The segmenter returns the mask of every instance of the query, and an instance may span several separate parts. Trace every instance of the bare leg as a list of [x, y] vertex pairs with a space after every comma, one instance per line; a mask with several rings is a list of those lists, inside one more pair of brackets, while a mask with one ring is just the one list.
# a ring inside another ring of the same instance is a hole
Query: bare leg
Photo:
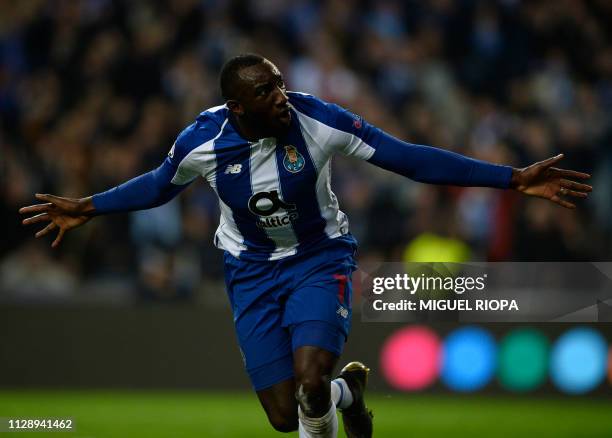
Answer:
[[338, 429], [338, 424], [336, 408], [331, 399], [331, 390], [330, 386], [331, 376], [338, 359], [336, 355], [320, 348], [311, 346], [305, 346], [297, 349], [294, 353], [294, 366], [296, 390], [296, 396], [299, 406], [299, 427], [300, 437], [309, 438], [336, 438]]
[[267, 415], [270, 424], [279, 432], [292, 432], [298, 429], [298, 405], [295, 396], [295, 379], [288, 379], [273, 386], [257, 392], [259, 400]]

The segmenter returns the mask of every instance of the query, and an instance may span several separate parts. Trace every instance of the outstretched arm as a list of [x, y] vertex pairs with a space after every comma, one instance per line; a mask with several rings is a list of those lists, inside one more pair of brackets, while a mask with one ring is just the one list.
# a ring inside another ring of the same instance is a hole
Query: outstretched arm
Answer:
[[586, 198], [593, 187], [573, 180], [584, 180], [590, 178], [589, 174], [552, 167], [563, 158], [562, 154], [520, 169], [490, 163], [474, 159], [443, 149], [404, 142], [371, 125], [360, 117], [339, 106], [322, 102], [311, 97], [301, 98], [311, 106], [311, 114], [328, 127], [328, 144], [331, 150], [364, 159], [377, 166], [420, 182], [461, 186], [476, 186], [512, 189], [528, 195], [544, 198], [567, 208], [575, 208], [575, 205], [564, 197]]
[[375, 165], [419, 182], [444, 185], [493, 187], [498, 188], [510, 188], [513, 171], [512, 167], [493, 164], [471, 158], [446, 150], [433, 147], [404, 142], [370, 125], [371, 132], [369, 138], [374, 151], [368, 161]]
[[176, 168], [168, 157], [161, 166], [156, 169], [149, 172], [102, 193], [97, 194], [92, 197], [92, 202], [95, 208], [94, 214], [106, 214], [110, 213], [140, 210], [152, 208], [159, 206], [167, 202], [173, 198], [185, 188], [189, 184], [179, 185], [175, 184], [171, 181], [176, 172]]
[[563, 158], [562, 154], [520, 169], [480, 161], [442, 149], [405, 143], [379, 130], [376, 136], [376, 149], [368, 161], [383, 168], [408, 177], [419, 182], [463, 186], [478, 186], [514, 189], [527, 195], [544, 198], [570, 209], [576, 208], [574, 204], [563, 197], [568, 196], [585, 199], [593, 188], [589, 185], [577, 182], [573, 179], [584, 180], [590, 178], [590, 174], [552, 167]]
[[22, 214], [33, 215], [23, 220], [23, 224], [27, 225], [42, 222], [49, 222], [46, 226], [35, 234], [37, 238], [45, 235], [58, 227], [59, 231], [51, 247], [57, 247], [61, 242], [66, 231], [82, 225], [89, 221], [93, 216], [109, 213], [131, 211], [151, 208], [164, 204], [174, 197], [189, 184], [177, 185], [171, 182], [176, 169], [168, 158], [162, 165], [156, 169], [102, 193], [92, 196], [78, 199], [61, 197], [47, 194], [36, 194], [36, 198], [45, 203], [23, 207], [18, 211]]
[[321, 143], [321, 149], [330, 155], [336, 152], [366, 160], [382, 168], [423, 183], [468, 186], [479, 186], [509, 189], [514, 189], [527, 195], [540, 197], [549, 200], [567, 208], [575, 208], [575, 204], [563, 198], [567, 196], [585, 198], [592, 189], [589, 185], [574, 181], [574, 179], [583, 180], [591, 177], [586, 173], [560, 169], [553, 167], [563, 156], [557, 156], [521, 169], [489, 163], [464, 156], [447, 150], [404, 142], [388, 134], [338, 105], [326, 102], [307, 94], [289, 92], [291, 104], [298, 110], [311, 133], [324, 139]]

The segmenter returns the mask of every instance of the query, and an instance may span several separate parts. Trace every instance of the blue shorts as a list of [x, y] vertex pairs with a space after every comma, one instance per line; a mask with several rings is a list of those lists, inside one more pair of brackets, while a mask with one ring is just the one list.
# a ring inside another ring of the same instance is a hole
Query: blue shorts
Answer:
[[246, 368], [254, 388], [258, 391], [293, 377], [293, 352], [301, 346], [316, 346], [340, 356], [350, 329], [352, 292], [351, 275], [356, 268], [355, 258], [356, 242], [350, 235], [328, 241], [316, 250], [275, 261], [256, 262], [240, 260], [225, 252], [225, 282], [234, 317], [236, 332]]

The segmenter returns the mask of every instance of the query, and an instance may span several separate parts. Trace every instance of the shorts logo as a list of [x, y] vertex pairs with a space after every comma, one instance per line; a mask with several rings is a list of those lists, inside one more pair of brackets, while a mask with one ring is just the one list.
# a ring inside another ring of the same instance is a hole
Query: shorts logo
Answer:
[[286, 153], [283, 160], [283, 164], [286, 170], [292, 173], [296, 173], [302, 170], [305, 164], [304, 158], [297, 150], [294, 145], [287, 145], [283, 148], [285, 148]]
[[341, 306], [339, 306], [336, 312], [339, 315], [345, 319], [348, 317], [348, 311], [345, 307]]

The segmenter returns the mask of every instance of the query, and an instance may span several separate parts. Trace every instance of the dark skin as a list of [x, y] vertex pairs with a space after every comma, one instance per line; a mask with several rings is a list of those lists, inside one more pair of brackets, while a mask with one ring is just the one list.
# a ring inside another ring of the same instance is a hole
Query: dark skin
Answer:
[[[298, 429], [297, 408], [299, 402], [306, 415], [313, 417], [322, 417], [330, 407], [330, 382], [338, 357], [328, 351], [315, 347], [305, 346], [294, 351], [294, 364], [295, 378], [284, 381], [257, 393], [259, 399], [271, 423], [277, 430], [286, 432]], [[281, 137], [288, 129], [291, 123], [291, 115], [284, 82], [278, 69], [268, 60], [262, 63], [241, 69], [239, 79], [234, 85], [234, 94], [227, 102], [234, 126], [245, 139], [252, 141], [268, 137]], [[510, 188], [527, 195], [543, 198], [569, 209], [576, 208], [571, 198], [586, 198], [592, 187], [579, 181], [591, 178], [588, 174], [554, 167], [564, 156], [558, 155], [521, 169], [513, 169]], [[28, 225], [43, 222], [48, 224], [35, 234], [37, 238], [48, 234], [55, 229], [59, 230], [51, 246], [56, 248], [61, 242], [66, 232], [87, 223], [96, 213], [91, 197], [75, 199], [46, 194], [35, 194], [36, 198], [44, 203], [21, 208], [18, 212], [30, 216], [23, 220], [23, 225]]]
[[282, 75], [275, 65], [268, 61], [263, 63], [242, 69], [238, 74], [239, 78], [234, 87], [234, 96], [226, 102], [233, 116], [233, 122], [242, 136], [249, 141], [256, 141], [262, 138], [271, 137], [278, 137], [288, 130], [291, 123], [291, 116], [285, 84]]

